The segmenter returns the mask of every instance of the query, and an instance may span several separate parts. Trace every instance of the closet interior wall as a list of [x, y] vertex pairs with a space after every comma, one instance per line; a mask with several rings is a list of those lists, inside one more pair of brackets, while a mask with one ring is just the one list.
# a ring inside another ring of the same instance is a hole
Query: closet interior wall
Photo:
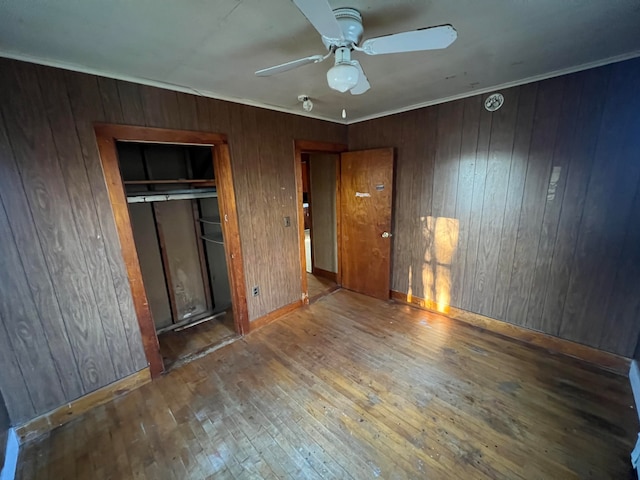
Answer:
[[[228, 309], [231, 304], [231, 298], [211, 152], [210, 147], [142, 144], [119, 142], [118, 149], [121, 172], [129, 200], [130, 218], [146, 291], [156, 330], [160, 332]], [[208, 196], [203, 198], [174, 199], [178, 193], [196, 193]], [[149, 201], [151, 195], [170, 194], [169, 200]], [[146, 201], [132, 202], [132, 197], [147, 196]]]

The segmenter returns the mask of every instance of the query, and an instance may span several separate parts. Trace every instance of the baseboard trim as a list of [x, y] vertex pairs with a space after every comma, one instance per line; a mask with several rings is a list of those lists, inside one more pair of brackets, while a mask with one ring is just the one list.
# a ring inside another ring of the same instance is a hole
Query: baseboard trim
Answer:
[[470, 312], [450, 306], [439, 309], [435, 302], [411, 296], [401, 292], [391, 291], [390, 295], [393, 300], [413, 306], [460, 321], [485, 330], [541, 348], [575, 358], [592, 364], [609, 371], [622, 375], [627, 375], [629, 371], [631, 360], [625, 357], [574, 342], [513, 324]]
[[4, 456], [4, 462], [0, 472], [0, 480], [14, 480], [16, 473], [20, 442], [14, 429], [12, 427], [7, 433], [7, 440], [5, 452], [3, 452]]
[[338, 273], [329, 271], [315, 267], [313, 267], [312, 270], [312, 275], [322, 277], [337, 283], [337, 274]]
[[58, 427], [63, 425], [92, 409], [108, 402], [115, 398], [134, 390], [151, 381], [149, 366], [142, 370], [81, 397], [16, 427], [16, 433], [20, 443], [23, 444], [53, 430]]
[[304, 305], [303, 300], [298, 300], [291, 303], [269, 313], [257, 319], [250, 322], [250, 333], [269, 324], [275, 321], [281, 317], [303, 306]]

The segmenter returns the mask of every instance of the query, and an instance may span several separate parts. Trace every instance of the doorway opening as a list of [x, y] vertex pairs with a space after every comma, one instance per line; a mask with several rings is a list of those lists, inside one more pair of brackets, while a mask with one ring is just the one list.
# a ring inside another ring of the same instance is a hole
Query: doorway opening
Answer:
[[330, 153], [302, 153], [303, 199], [305, 239], [305, 258], [308, 290], [310, 302], [337, 288], [338, 256], [337, 217], [337, 180], [339, 160], [339, 155]]
[[302, 294], [306, 303], [312, 302], [338, 289], [340, 284], [339, 221], [339, 206], [338, 199], [339, 193], [340, 153], [346, 150], [346, 146], [313, 142], [296, 141], [296, 169], [298, 173], [298, 197], [300, 217], [299, 227], [300, 231]]
[[206, 354], [234, 340], [248, 331], [247, 309], [235, 201], [228, 148], [222, 135], [107, 125], [96, 127], [99, 148], [143, 340], [152, 375]]

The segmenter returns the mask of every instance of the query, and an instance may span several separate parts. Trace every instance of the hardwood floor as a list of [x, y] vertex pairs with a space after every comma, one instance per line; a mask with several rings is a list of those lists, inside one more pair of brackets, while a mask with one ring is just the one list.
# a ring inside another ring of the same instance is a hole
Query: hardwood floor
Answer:
[[307, 272], [307, 277], [308, 293], [310, 301], [316, 300], [326, 294], [337, 289], [338, 287], [335, 281], [308, 273]]
[[180, 331], [169, 331], [158, 336], [158, 339], [165, 369], [172, 368], [176, 363], [208, 350], [225, 342], [231, 340], [237, 336], [234, 327], [231, 310], [225, 315]]
[[638, 424], [628, 380], [573, 359], [534, 348], [431, 313], [341, 290], [291, 314], [205, 357], [174, 370], [158, 380], [93, 411], [22, 448], [18, 479], [112, 478], [184, 479], [221, 478], [285, 478], [574, 479], [631, 479], [629, 458]]

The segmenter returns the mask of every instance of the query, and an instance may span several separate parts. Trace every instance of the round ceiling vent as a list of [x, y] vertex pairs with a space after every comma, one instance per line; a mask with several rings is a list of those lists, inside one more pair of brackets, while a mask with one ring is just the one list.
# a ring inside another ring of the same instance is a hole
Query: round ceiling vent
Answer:
[[498, 93], [494, 93], [487, 97], [484, 104], [487, 111], [493, 112], [497, 110], [502, 106], [504, 102], [504, 98], [502, 94]]

